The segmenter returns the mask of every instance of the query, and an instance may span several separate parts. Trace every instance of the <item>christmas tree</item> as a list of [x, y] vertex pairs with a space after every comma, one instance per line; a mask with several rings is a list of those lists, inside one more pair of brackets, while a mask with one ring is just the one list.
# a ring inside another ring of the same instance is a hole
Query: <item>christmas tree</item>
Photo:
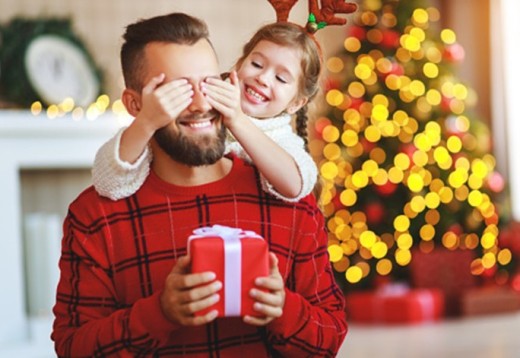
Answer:
[[472, 110], [476, 102], [476, 92], [456, 78], [455, 67], [463, 61], [464, 51], [452, 30], [439, 28], [440, 12], [421, 0], [362, 0], [344, 41], [344, 51], [327, 60], [328, 77], [325, 92], [328, 113], [314, 122], [315, 140], [311, 141], [311, 151], [318, 162], [322, 184], [320, 200], [329, 231], [329, 253], [340, 282], [353, 289], [374, 285], [374, 280], [385, 278], [392, 280], [407, 279], [409, 265], [415, 252], [428, 253], [437, 248], [474, 251], [475, 257], [467, 268], [474, 276], [499, 275], [504, 279], [512, 259], [511, 250], [499, 247], [499, 209], [493, 198], [503, 190], [503, 179], [496, 170], [488, 127]]

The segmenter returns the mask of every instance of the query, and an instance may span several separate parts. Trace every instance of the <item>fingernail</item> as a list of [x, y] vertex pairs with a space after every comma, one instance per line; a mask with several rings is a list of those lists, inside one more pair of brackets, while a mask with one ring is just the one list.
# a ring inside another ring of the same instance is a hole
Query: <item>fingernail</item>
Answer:
[[252, 297], [256, 297], [258, 295], [258, 291], [256, 289], [252, 289], [250, 290], [250, 294]]
[[255, 284], [260, 285], [263, 283], [263, 279], [261, 278], [256, 278], [255, 280]]
[[213, 288], [216, 290], [220, 290], [222, 287], [222, 283], [219, 281], [217, 281], [213, 283]]
[[209, 272], [205, 274], [205, 279], [209, 281], [217, 279], [216, 278], [216, 274], [213, 272]]
[[217, 303], [220, 299], [220, 295], [218, 294], [214, 294], [212, 297], [212, 301], [213, 303]]

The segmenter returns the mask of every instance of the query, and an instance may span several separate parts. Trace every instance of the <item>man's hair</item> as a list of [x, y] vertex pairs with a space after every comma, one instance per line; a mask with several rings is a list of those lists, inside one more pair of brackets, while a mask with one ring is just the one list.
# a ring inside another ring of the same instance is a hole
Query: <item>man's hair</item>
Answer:
[[128, 25], [125, 33], [123, 37], [124, 42], [120, 52], [122, 69], [126, 87], [137, 91], [141, 91], [143, 86], [144, 67], [145, 63], [144, 49], [146, 45], [153, 42], [172, 43], [186, 45], [193, 45], [202, 39], [206, 39], [210, 43], [207, 25], [201, 20], [183, 13], [172, 13], [170, 14], [141, 20], [133, 24]]

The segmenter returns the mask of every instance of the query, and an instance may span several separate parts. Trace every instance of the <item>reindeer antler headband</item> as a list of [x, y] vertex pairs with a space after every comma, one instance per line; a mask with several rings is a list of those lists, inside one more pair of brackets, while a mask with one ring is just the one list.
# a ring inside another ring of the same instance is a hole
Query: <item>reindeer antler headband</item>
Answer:
[[[309, 10], [309, 16], [306, 28], [309, 33], [314, 33], [318, 30], [328, 25], [344, 25], [347, 21], [346, 19], [337, 17], [334, 15], [340, 13], [347, 14], [352, 13], [357, 10], [357, 5], [354, 3], [347, 3], [343, 0], [321, 0], [321, 9], [318, 5], [318, 0], [308, 0]], [[290, 11], [298, 0], [268, 0], [276, 11], [277, 19], [278, 22], [282, 22], [287, 21]]]

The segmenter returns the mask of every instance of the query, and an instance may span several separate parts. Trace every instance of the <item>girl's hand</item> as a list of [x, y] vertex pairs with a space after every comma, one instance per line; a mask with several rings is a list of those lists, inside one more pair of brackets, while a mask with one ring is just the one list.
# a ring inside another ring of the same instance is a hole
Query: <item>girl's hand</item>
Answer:
[[264, 315], [263, 317], [245, 316], [243, 319], [245, 323], [257, 326], [264, 326], [282, 315], [285, 302], [285, 291], [283, 279], [278, 268], [278, 258], [272, 253], [269, 254], [270, 268], [270, 275], [267, 277], [263, 277], [257, 278], [255, 282], [259, 288], [267, 290], [267, 292], [256, 288], [251, 289], [250, 294], [256, 301], [254, 305], [255, 310]]
[[239, 82], [236, 71], [232, 71], [230, 74], [230, 82], [225, 81], [215, 78], [209, 78], [201, 84], [201, 91], [205, 94], [210, 105], [223, 115], [224, 125], [233, 132], [233, 127], [244, 115], [241, 108], [241, 99]]
[[164, 83], [165, 75], [160, 74], [149, 81], [142, 91], [142, 109], [138, 116], [144, 123], [141, 123], [152, 133], [167, 125], [174, 120], [188, 107], [192, 100], [193, 92], [192, 85], [185, 79], [174, 80], [170, 82]]

